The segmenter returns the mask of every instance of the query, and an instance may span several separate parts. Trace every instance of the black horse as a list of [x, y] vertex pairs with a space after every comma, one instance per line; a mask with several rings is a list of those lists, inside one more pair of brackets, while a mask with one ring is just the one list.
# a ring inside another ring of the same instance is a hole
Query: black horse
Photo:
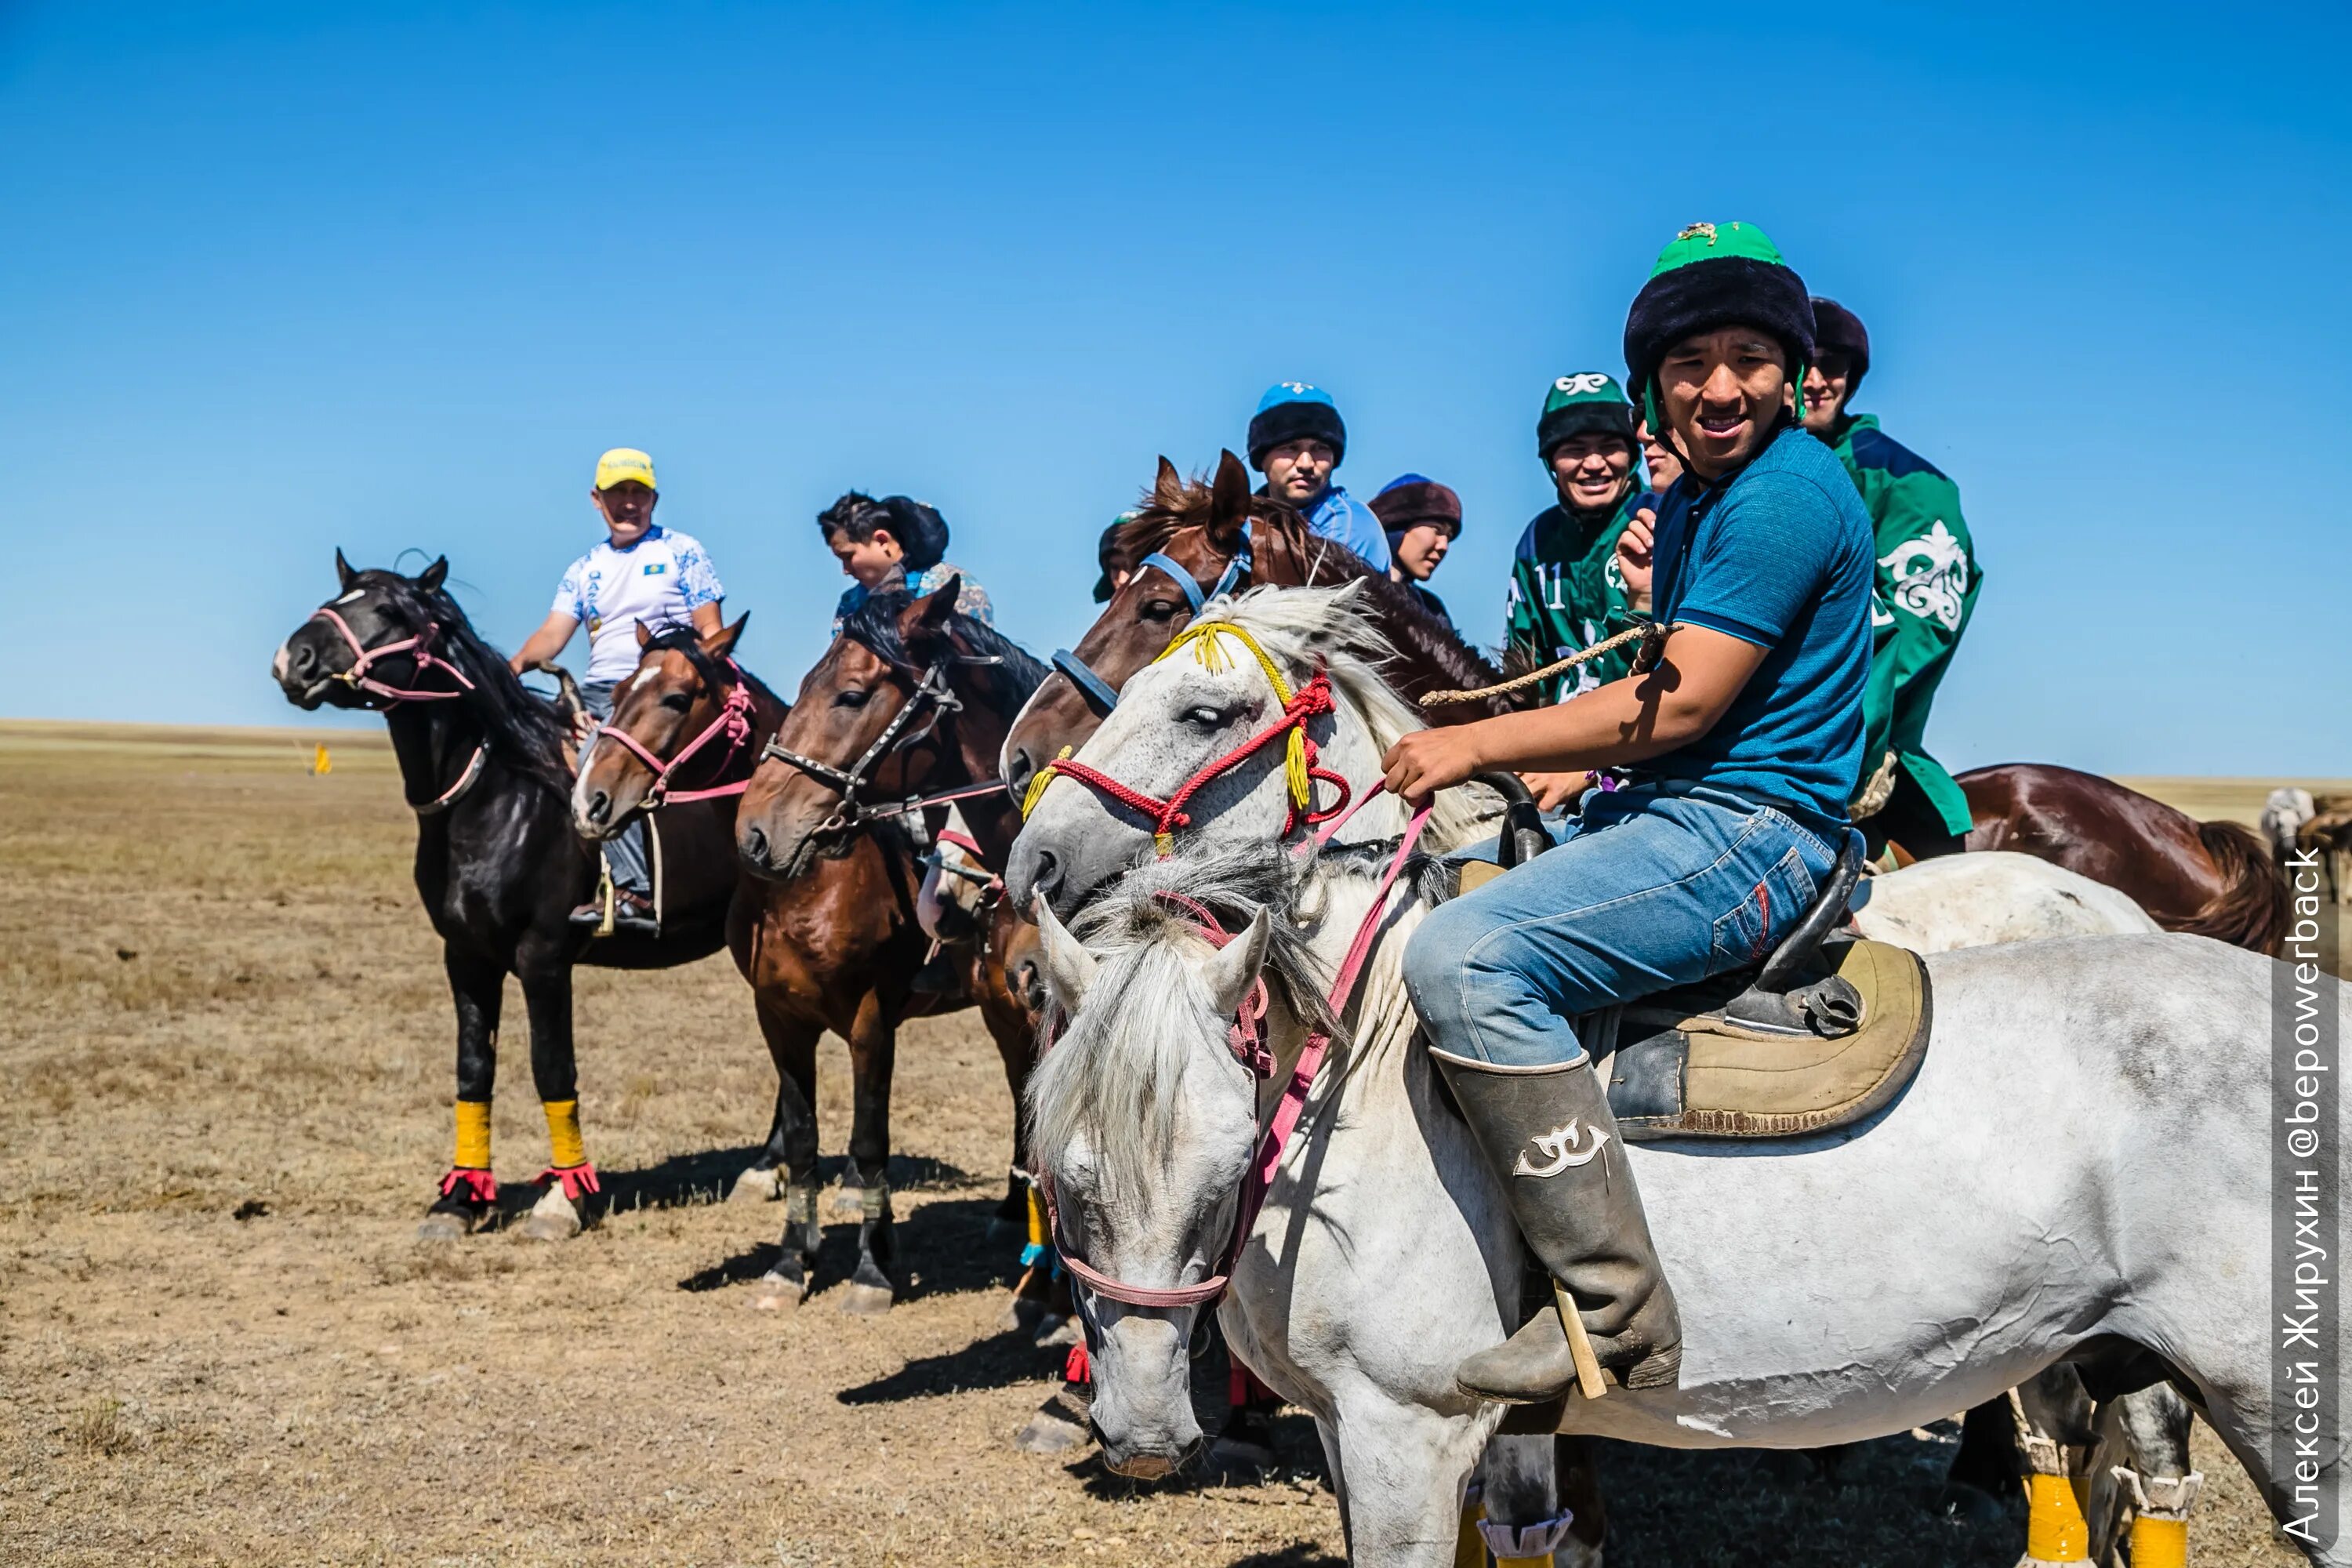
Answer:
[[418, 832], [414, 879], [439, 936], [457, 1015], [457, 1156], [420, 1230], [425, 1237], [465, 1235], [496, 1209], [488, 1131], [503, 987], [507, 974], [519, 978], [530, 1026], [532, 1078], [548, 1116], [552, 1160], [536, 1180], [555, 1179], [523, 1227], [524, 1235], [551, 1240], [579, 1229], [578, 1205], [599, 1185], [579, 1135], [571, 978], [574, 963], [646, 969], [689, 963], [722, 947], [737, 878], [731, 797], [677, 806], [656, 823], [659, 936], [618, 931], [602, 938], [569, 922], [570, 912], [598, 890], [600, 857], [572, 828], [567, 721], [555, 705], [527, 689], [445, 590], [446, 557], [412, 578], [386, 570], [354, 571], [337, 551], [341, 594], [296, 629], [278, 653], [273, 672], [289, 701], [309, 711], [323, 704], [383, 711]]

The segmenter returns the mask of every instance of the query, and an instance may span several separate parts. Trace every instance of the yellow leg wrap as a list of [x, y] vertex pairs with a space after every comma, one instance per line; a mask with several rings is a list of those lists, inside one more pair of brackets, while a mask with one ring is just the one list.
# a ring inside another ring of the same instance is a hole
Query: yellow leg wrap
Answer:
[[578, 1116], [578, 1101], [572, 1100], [542, 1102], [549, 1129], [551, 1165], [561, 1168], [576, 1167], [585, 1163], [584, 1146]]
[[1042, 1248], [1049, 1245], [1050, 1240], [1042, 1192], [1035, 1183], [1027, 1184], [1025, 1198], [1026, 1220], [1026, 1241], [1029, 1246]]
[[1483, 1514], [1482, 1505], [1474, 1500], [1465, 1505], [1462, 1514], [1454, 1568], [1486, 1568], [1487, 1558], [1484, 1542], [1477, 1529], [1477, 1524]]
[[2131, 1529], [2131, 1568], [2185, 1568], [2188, 1562], [2188, 1521], [2175, 1519], [2154, 1519], [2142, 1515], [2135, 1518]]
[[1555, 1557], [1553, 1553], [1547, 1552], [1538, 1557], [1499, 1557], [1495, 1560], [1496, 1568], [1555, 1568]]
[[2087, 1561], [2088, 1528], [2080, 1503], [2067, 1477], [2037, 1473], [2028, 1477], [2029, 1518], [2026, 1556], [2036, 1563], [2061, 1563]]
[[485, 1170], [491, 1168], [491, 1104], [485, 1102], [471, 1102], [459, 1100], [455, 1103], [455, 1121], [456, 1125], [454, 1166], [466, 1169]]

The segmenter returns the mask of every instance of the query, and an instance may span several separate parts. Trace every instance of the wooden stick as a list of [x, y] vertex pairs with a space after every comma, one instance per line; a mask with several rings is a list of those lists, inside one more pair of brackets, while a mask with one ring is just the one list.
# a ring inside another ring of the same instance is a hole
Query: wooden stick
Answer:
[[1580, 1390], [1588, 1400], [1598, 1400], [1603, 1396], [1606, 1387], [1602, 1373], [1576, 1305], [1567, 1289], [1555, 1279], [1554, 1288], [1556, 1304], [1563, 1323], [1575, 1368]]

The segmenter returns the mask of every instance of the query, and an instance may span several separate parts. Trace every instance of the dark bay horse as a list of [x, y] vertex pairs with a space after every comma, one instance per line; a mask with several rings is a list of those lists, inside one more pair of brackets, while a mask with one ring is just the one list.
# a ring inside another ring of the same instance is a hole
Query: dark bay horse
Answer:
[[679, 964], [713, 953], [725, 939], [727, 909], [734, 892], [731, 799], [678, 811], [658, 840], [660, 934], [595, 936], [569, 923], [570, 911], [593, 895], [600, 879], [599, 855], [572, 829], [566, 722], [552, 704], [527, 690], [445, 590], [446, 557], [412, 579], [388, 570], [354, 571], [337, 552], [341, 594], [295, 629], [278, 652], [273, 671], [289, 700], [309, 711], [322, 705], [383, 710], [418, 829], [415, 881], [443, 948], [457, 1016], [457, 1154], [420, 1230], [427, 1237], [471, 1231], [496, 1209], [488, 1133], [505, 978], [518, 977], [530, 1022], [531, 1073], [549, 1121], [551, 1160], [537, 1180], [555, 1179], [522, 1229], [525, 1236], [553, 1239], [579, 1229], [578, 1204], [600, 1186], [579, 1134], [571, 978], [574, 963], [639, 969]]
[[[1033, 1053], [1034, 1018], [1027, 998], [1042, 991], [1003, 900], [984, 913], [985, 940], [957, 947], [964, 994], [943, 996], [913, 989], [931, 941], [917, 922], [918, 840], [936, 836], [947, 807], [908, 803], [970, 790], [960, 805], [984, 861], [1003, 854], [1019, 823], [993, 773], [995, 753], [1012, 717], [1041, 679], [1044, 667], [995, 631], [954, 611], [958, 583], [921, 600], [899, 591], [876, 595], [854, 615], [804, 681], [741, 798], [736, 843], [753, 879], [729, 936], [783, 1079], [776, 1151], [792, 1205], [782, 1258], [765, 1286], [780, 1306], [805, 1294], [814, 1260], [817, 1142], [814, 1091], [814, 1046], [827, 1027], [848, 1042], [856, 1089], [845, 1189], [861, 1206], [859, 1258], [844, 1310], [884, 1311], [894, 1299], [895, 1228], [888, 1182], [890, 1090], [898, 1026], [907, 1017], [976, 1003], [1003, 1059], [1015, 1110], [1013, 1170], [1027, 1164], [1019, 1106]], [[1045, 1269], [1030, 1268], [1016, 1289], [1013, 1320], [1034, 1321], [1050, 1282]], [[1009, 1180], [1001, 1218], [1026, 1216], [1026, 1182]], [[659, 687], [633, 688], [627, 702], [650, 701]]]
[[[1213, 482], [1186, 481], [1165, 458], [1141, 509], [1117, 538], [1117, 552], [1131, 571], [1074, 650], [1055, 656], [1056, 670], [1044, 680], [1009, 734], [1003, 756], [1003, 774], [1016, 802], [1043, 764], [1090, 737], [1128, 678], [1160, 656], [1213, 592], [1264, 585], [1330, 585], [1356, 578], [1366, 579], [1370, 616], [1401, 657], [1390, 682], [1405, 696], [1490, 686], [1504, 675], [1394, 583], [1343, 546], [1313, 535], [1302, 515], [1280, 501], [1252, 494], [1247, 470], [1232, 452], [1224, 451]], [[1512, 700], [1496, 698], [1431, 710], [1433, 723], [1463, 722], [1507, 710]]]
[[2105, 778], [2054, 765], [2013, 763], [1972, 770], [1957, 777], [1970, 805], [1973, 825], [1965, 840], [1968, 850], [1998, 849], [2024, 851], [2129, 894], [2163, 929], [2207, 937], [2275, 956], [2288, 920], [2288, 889], [2270, 853], [2254, 832], [2232, 822], [2202, 822]]

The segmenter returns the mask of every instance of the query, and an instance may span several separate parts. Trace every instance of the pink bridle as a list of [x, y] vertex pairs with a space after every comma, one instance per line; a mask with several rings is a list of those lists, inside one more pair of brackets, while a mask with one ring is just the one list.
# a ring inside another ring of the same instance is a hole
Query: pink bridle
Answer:
[[[1233, 1266], [1250, 1234], [1328, 1050], [1330, 1036], [1318, 1030], [1308, 1036], [1258, 1145], [1241, 1193], [1233, 1232], [1210, 1277], [1195, 1285], [1164, 1289], [1129, 1285], [1094, 1268], [1071, 1250], [1060, 1229], [1050, 1179], [1039, 1182], [1060, 1261], [1094, 1293], [1127, 1305], [1150, 1309], [1172, 1309], [1214, 1302], [1228, 1289]], [[1335, 1018], [1344, 1014], [1386, 911], [1390, 893], [1423, 833], [1433, 807], [1425, 805], [1413, 815], [1332, 984], [1328, 1003]], [[1268, 999], [1262, 976], [1229, 1026], [1228, 1046], [1237, 1060], [1262, 1080], [1271, 1076], [1275, 1063], [1261, 1034]], [[1233, 938], [1207, 908], [1186, 897], [1162, 894], [1163, 900], [1185, 910], [1213, 946], [1223, 949]], [[1319, 828], [1314, 842], [1323, 844], [1381, 790], [1368, 787], [1347, 812]]]
[[[371, 648], [362, 642], [332, 606], [320, 606], [310, 618], [328, 622], [351, 647], [355, 659], [351, 668], [330, 677], [394, 702], [455, 700], [476, 689], [474, 684], [457, 665], [432, 653], [428, 646], [435, 633], [430, 627], [425, 632]], [[376, 661], [402, 653], [410, 654], [419, 679], [428, 668], [445, 668], [463, 690], [425, 690], [391, 687], [366, 675]]]
[[730, 658], [728, 665], [738, 676], [711, 722], [666, 763], [630, 734], [609, 722], [597, 728], [596, 740], [610, 738], [646, 765], [656, 777], [643, 797], [643, 808], [651, 812], [667, 804], [697, 801], [744, 794], [750, 781], [745, 780], [692, 790], [671, 790], [670, 780], [686, 763], [723, 732], [728, 737], [728, 749], [717, 771], [723, 772], [748, 742], [752, 729], [752, 699], [740, 669]]

